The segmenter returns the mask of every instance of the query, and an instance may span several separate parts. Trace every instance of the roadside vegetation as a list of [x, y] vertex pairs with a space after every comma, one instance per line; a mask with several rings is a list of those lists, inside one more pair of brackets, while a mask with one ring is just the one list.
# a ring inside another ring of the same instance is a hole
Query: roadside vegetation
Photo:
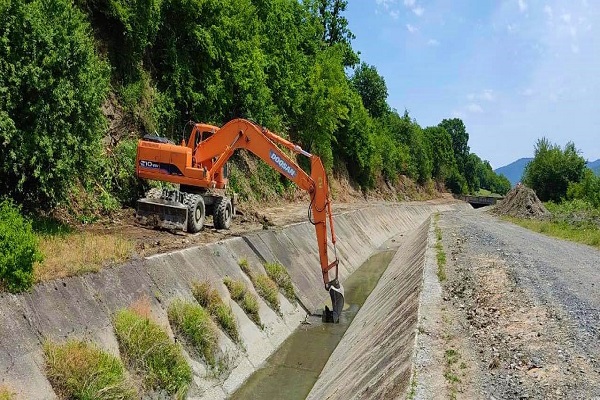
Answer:
[[168, 318], [170, 323], [179, 338], [183, 338], [183, 342], [188, 344], [192, 350], [203, 358], [210, 367], [215, 367], [216, 363], [216, 355], [218, 347], [218, 329], [207, 311], [200, 305], [177, 299], [172, 302], [168, 308]]
[[446, 255], [444, 251], [442, 240], [442, 233], [441, 229], [438, 224], [439, 222], [439, 213], [436, 213], [434, 217], [434, 229], [436, 238], [436, 242], [435, 246], [436, 250], [437, 270], [437, 276], [440, 282], [444, 282], [447, 278], [446, 273]]
[[541, 201], [552, 215], [550, 219], [543, 220], [510, 218], [506, 219], [529, 229], [552, 236], [581, 243], [600, 248], [600, 177], [586, 166], [585, 160], [572, 142], [567, 143], [564, 148], [552, 143], [547, 138], [540, 138], [535, 145], [533, 160], [526, 166], [523, 177], [523, 182], [534, 190]]
[[[56, 393], [63, 398], [74, 399], [135, 399], [140, 397], [137, 391], [128, 377], [127, 373], [120, 359], [100, 349], [93, 344], [79, 341], [70, 340], [63, 344], [48, 342], [44, 343], [44, 350], [46, 365], [46, 374]], [[5, 399], [0, 392], [0, 399]]]
[[237, 302], [244, 311], [253, 322], [262, 329], [263, 327], [260, 319], [259, 310], [259, 304], [256, 296], [249, 291], [245, 283], [240, 280], [235, 280], [229, 277], [225, 277], [223, 281], [230, 293], [232, 299]]
[[221, 298], [217, 290], [207, 281], [195, 282], [192, 285], [192, 292], [195, 298], [201, 306], [205, 308], [213, 317], [216, 321], [234, 342], [239, 343], [241, 339], [239, 333], [236, 320], [230, 306], [225, 304]]
[[180, 398], [184, 398], [192, 378], [192, 371], [183, 355], [181, 348], [178, 344], [172, 342], [164, 328], [160, 327], [150, 316], [148, 301], [140, 302], [128, 309], [123, 309], [117, 312], [114, 318], [113, 325], [122, 355], [126, 359], [128, 366], [138, 374], [143, 380], [145, 389], [152, 390], [164, 391], [170, 395]]

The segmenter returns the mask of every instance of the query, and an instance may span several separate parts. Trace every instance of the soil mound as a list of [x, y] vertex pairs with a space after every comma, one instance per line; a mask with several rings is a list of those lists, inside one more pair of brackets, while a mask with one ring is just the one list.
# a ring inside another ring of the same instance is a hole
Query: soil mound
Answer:
[[552, 214], [546, 209], [533, 190], [521, 184], [520, 184], [507, 193], [504, 199], [498, 203], [493, 212], [499, 215], [505, 215], [522, 218], [543, 219], [548, 219]]

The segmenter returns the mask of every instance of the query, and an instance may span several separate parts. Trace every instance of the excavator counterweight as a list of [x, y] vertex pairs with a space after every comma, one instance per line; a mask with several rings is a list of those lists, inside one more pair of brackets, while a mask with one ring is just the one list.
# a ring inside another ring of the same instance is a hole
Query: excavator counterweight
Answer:
[[[189, 139], [179, 145], [158, 136], [146, 136], [138, 142], [136, 166], [137, 176], [144, 179], [161, 181], [179, 185], [179, 189], [162, 190], [154, 195], [138, 200], [136, 214], [141, 223], [167, 229], [180, 230], [195, 233], [202, 229], [206, 215], [212, 215], [214, 227], [218, 229], [228, 229], [235, 214], [236, 196], [228, 197], [224, 192], [228, 184], [227, 162], [237, 149], [247, 149], [310, 195], [309, 220], [315, 227], [320, 262], [324, 285], [331, 297], [332, 311], [326, 307], [322, 319], [327, 322], [338, 322], [344, 305], [344, 292], [338, 277], [338, 259], [335, 253], [336, 236], [334, 231], [329, 190], [326, 173], [320, 158], [304, 150], [299, 146], [248, 120], [233, 119], [221, 127], [204, 124], [193, 124]], [[310, 175], [300, 168], [279, 146], [310, 159], [311, 166]], [[333, 247], [334, 259], [329, 262], [328, 245], [330, 239]]]

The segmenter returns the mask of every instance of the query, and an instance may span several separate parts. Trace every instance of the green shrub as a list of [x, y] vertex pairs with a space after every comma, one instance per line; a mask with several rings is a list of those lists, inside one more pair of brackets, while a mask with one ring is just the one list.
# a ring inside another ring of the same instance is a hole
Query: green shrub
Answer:
[[[137, 147], [138, 142], [136, 138], [127, 138], [121, 140], [112, 150], [108, 151], [104, 159], [104, 164], [100, 166], [100, 170], [97, 174], [102, 174], [102, 182], [107, 191], [113, 196], [122, 204], [133, 206], [138, 198], [142, 197], [148, 187], [148, 183], [137, 178], [135, 174], [135, 166]], [[109, 193], [103, 192], [107, 197]]]
[[55, 391], [64, 398], [89, 399], [134, 399], [139, 397], [134, 387], [127, 377], [125, 369], [120, 359], [96, 347], [95, 345], [79, 341], [69, 341], [64, 344], [44, 343], [47, 376]]
[[9, 201], [4, 201], [0, 203], [0, 285], [6, 287], [9, 291], [14, 292], [25, 290], [31, 287], [33, 283], [33, 266], [36, 261], [41, 261], [42, 257], [38, 250], [38, 241], [31, 228], [31, 222], [25, 219], [20, 213], [20, 209]]
[[210, 283], [206, 281], [202, 282], [194, 282], [192, 285], [192, 293], [201, 306], [208, 310], [210, 314], [214, 317], [223, 330], [227, 333], [234, 342], [239, 342], [240, 339], [235, 318], [230, 307], [223, 302], [217, 290], [211, 287]]
[[191, 345], [197, 353], [203, 356], [205, 360], [210, 366], [214, 367], [216, 360], [216, 352], [218, 344], [217, 328], [210, 315], [204, 308], [197, 304], [190, 303], [179, 300], [175, 300], [168, 306], [168, 317], [171, 324], [177, 333], [183, 337], [187, 343]]
[[119, 310], [114, 319], [114, 327], [121, 351], [131, 367], [143, 376], [145, 385], [152, 389], [162, 389], [173, 396], [184, 397], [192, 378], [192, 372], [183, 355], [180, 346], [171, 341], [166, 331], [149, 318], [128, 309]]
[[285, 297], [289, 300], [294, 303], [296, 302], [296, 297], [292, 282], [288, 272], [280, 263], [266, 263], [264, 266], [268, 276], [277, 284], [282, 291]]
[[279, 312], [280, 310], [280, 306], [278, 294], [279, 294], [279, 289], [276, 283], [265, 274], [258, 274], [253, 278], [253, 282], [258, 293], [261, 297], [265, 299], [270, 306], [276, 311]]
[[0, 195], [6, 194], [28, 209], [49, 209], [67, 198], [75, 177], [85, 178], [98, 160], [100, 145], [106, 122], [101, 109], [109, 88], [109, 66], [96, 55], [94, 36], [86, 17], [70, 0], [34, 1], [7, 0], [0, 5], [0, 98], [0, 186]]
[[227, 287], [233, 300], [237, 301], [240, 306], [252, 321], [262, 328], [259, 312], [259, 306], [257, 298], [253, 293], [249, 292], [244, 282], [238, 280], [234, 280], [228, 277], [224, 277], [224, 283]]

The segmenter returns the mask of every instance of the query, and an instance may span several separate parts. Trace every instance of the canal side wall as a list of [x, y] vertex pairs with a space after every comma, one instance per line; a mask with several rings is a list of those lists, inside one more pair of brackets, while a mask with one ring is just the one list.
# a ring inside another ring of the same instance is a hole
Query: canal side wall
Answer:
[[374, 399], [403, 398], [409, 384], [418, 318], [419, 298], [422, 281], [430, 222], [428, 218], [418, 228], [405, 235], [405, 239], [376, 286], [365, 302], [329, 359], [307, 399]]
[[[221, 331], [219, 340], [222, 352], [227, 355], [229, 371], [218, 378], [211, 377], [202, 361], [186, 356], [194, 371], [194, 381], [188, 394], [190, 398], [225, 398], [241, 385], [279, 346], [305, 318], [307, 311], [312, 313], [320, 309], [328, 294], [323, 288], [313, 226], [307, 222], [255, 233], [130, 262], [118, 267], [105, 269], [97, 273], [57, 280], [37, 285], [28, 293], [18, 295], [0, 294], [0, 385], [6, 385], [24, 399], [52, 399], [57, 398], [45, 376], [42, 343], [46, 340], [61, 342], [72, 338], [92, 341], [113, 354], [119, 355], [119, 350], [112, 326], [112, 319], [116, 311], [144, 298], [148, 299], [153, 317], [172, 335], [166, 313], [169, 303], [178, 297], [192, 301], [191, 282], [208, 280], [218, 289], [224, 301], [230, 304], [237, 320], [243, 345], [236, 345]], [[433, 212], [451, 209], [452, 205], [419, 204], [379, 205], [335, 216], [335, 227], [338, 238], [337, 254], [341, 262], [340, 277], [342, 281], [361, 265], [388, 238], [419, 227]], [[264, 272], [262, 262], [279, 262], [289, 270], [300, 304], [293, 304], [280, 294], [281, 315], [276, 313], [259, 297], [260, 316], [265, 328], [260, 330], [231, 298], [222, 280], [226, 276], [245, 280], [253, 292], [251, 282], [238, 266], [241, 259], [246, 259], [253, 271]]]

